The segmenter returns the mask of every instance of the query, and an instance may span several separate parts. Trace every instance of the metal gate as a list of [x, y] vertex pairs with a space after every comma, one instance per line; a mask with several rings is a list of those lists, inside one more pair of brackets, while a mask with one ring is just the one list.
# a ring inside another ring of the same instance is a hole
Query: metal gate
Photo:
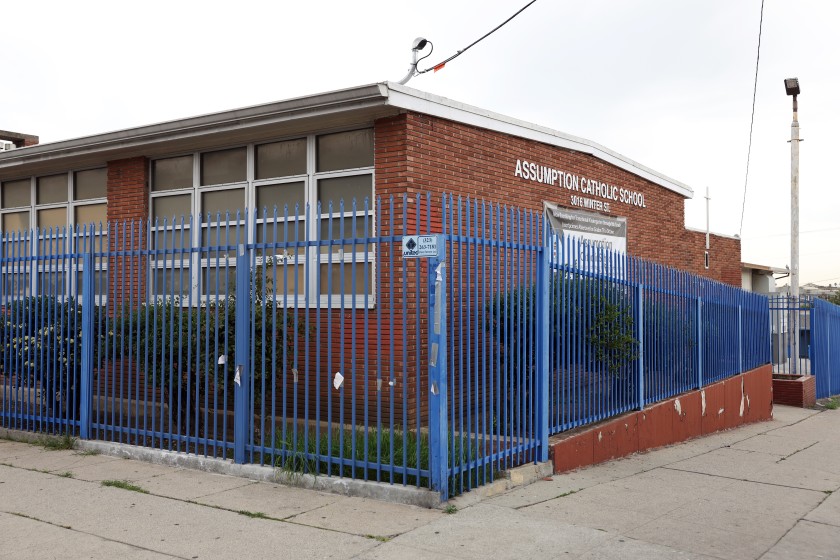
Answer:
[[814, 299], [810, 296], [802, 296], [796, 297], [784, 295], [770, 296], [769, 302], [770, 308], [770, 322], [773, 370], [774, 374], [791, 375], [806, 375], [813, 374], [811, 354], [812, 312], [814, 308]]

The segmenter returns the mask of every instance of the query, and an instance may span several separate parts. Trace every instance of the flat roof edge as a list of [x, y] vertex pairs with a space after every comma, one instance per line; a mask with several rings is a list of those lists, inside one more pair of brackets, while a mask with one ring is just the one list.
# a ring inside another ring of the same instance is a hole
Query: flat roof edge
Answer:
[[78, 153], [88, 153], [107, 150], [112, 147], [140, 146], [152, 142], [178, 138], [185, 136], [210, 133], [216, 130], [228, 129], [232, 126], [269, 123], [274, 119], [293, 116], [299, 118], [313, 116], [348, 106], [385, 104], [387, 91], [382, 84], [372, 84], [347, 89], [218, 112], [86, 136], [65, 140], [45, 143], [0, 153], [0, 169], [15, 165]]
[[532, 123], [524, 121], [391, 82], [386, 82], [389, 91], [388, 103], [403, 109], [429, 114], [443, 118], [541, 142], [548, 144], [589, 154], [615, 166], [640, 176], [652, 182], [688, 198], [693, 198], [694, 192], [692, 188], [594, 142]]
[[342, 111], [379, 106], [422, 113], [559, 147], [585, 153], [639, 176], [687, 198], [693, 198], [694, 192], [690, 187], [594, 142], [555, 130], [390, 82], [382, 82], [262, 104], [59, 141], [40, 144], [0, 153], [0, 170], [24, 164], [77, 155], [87, 155], [114, 149], [140, 147], [147, 144], [196, 136], [299, 118], [313, 117], [335, 111]]
[[[715, 231], [710, 231], [709, 234], [718, 237], [726, 238], [741, 241], [742, 239], [737, 235], [732, 235], [714, 232]], [[707, 230], [685, 226], [684, 229], [691, 232], [705, 234]]]

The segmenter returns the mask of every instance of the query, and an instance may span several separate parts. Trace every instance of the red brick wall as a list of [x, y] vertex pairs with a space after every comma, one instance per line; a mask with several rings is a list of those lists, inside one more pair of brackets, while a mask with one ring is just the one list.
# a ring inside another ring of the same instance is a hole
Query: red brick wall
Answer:
[[[646, 208], [612, 202], [610, 215], [628, 217], [628, 253], [740, 286], [740, 241], [713, 235], [710, 270], [704, 268], [704, 234], [684, 229], [684, 199], [681, 195], [589, 155], [422, 114], [408, 113], [399, 116], [378, 121], [376, 125], [377, 155], [377, 196], [397, 192], [415, 192], [450, 193], [542, 212], [544, 200], [572, 209], [571, 196], [577, 193], [555, 185], [548, 185], [514, 176], [517, 158], [643, 193]], [[394, 142], [399, 130], [404, 130], [404, 142]], [[379, 145], [381, 135], [390, 139], [383, 145]]]
[[[134, 248], [141, 249], [146, 248], [146, 223], [149, 213], [149, 198], [148, 161], [145, 156], [108, 162], [107, 181], [107, 213], [110, 229], [111, 251], [125, 250], [124, 242], [134, 237]], [[137, 294], [145, 294], [146, 270], [145, 261], [140, 257], [111, 257], [108, 268], [121, 272], [116, 276], [120, 281], [110, 283], [109, 308], [112, 312], [118, 306], [122, 304], [122, 297], [135, 299]], [[129, 292], [125, 287], [130, 285], [135, 288]]]

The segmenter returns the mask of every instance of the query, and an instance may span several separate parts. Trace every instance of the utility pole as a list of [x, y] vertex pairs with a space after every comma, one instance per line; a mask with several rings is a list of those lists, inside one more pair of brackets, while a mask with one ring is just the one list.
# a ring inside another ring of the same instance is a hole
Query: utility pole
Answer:
[[705, 243], [704, 264], [706, 269], [710, 269], [710, 257], [709, 253], [710, 249], [710, 224], [709, 215], [710, 203], [709, 188], [707, 185], [706, 190], [706, 194], [705, 198], [706, 202], [706, 228]]
[[794, 305], [792, 373], [798, 375], [800, 338], [799, 281], [799, 140], [798, 106], [797, 97], [800, 93], [798, 78], [790, 78], [784, 80], [787, 95], [793, 97], [793, 118], [791, 126], [791, 248], [790, 282], [791, 295]]

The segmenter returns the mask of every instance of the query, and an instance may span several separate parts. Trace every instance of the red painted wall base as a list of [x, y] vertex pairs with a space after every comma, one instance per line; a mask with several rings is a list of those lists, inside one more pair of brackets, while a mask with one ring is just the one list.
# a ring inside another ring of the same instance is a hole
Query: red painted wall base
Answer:
[[812, 375], [803, 376], [781, 375], [773, 375], [773, 403], [804, 408], [816, 405], [816, 378]]
[[766, 365], [714, 384], [653, 405], [642, 411], [629, 413], [596, 425], [554, 436], [550, 441], [550, 456], [556, 473], [603, 462], [638, 452], [683, 441], [749, 423], [772, 419], [773, 401], [772, 366]]

